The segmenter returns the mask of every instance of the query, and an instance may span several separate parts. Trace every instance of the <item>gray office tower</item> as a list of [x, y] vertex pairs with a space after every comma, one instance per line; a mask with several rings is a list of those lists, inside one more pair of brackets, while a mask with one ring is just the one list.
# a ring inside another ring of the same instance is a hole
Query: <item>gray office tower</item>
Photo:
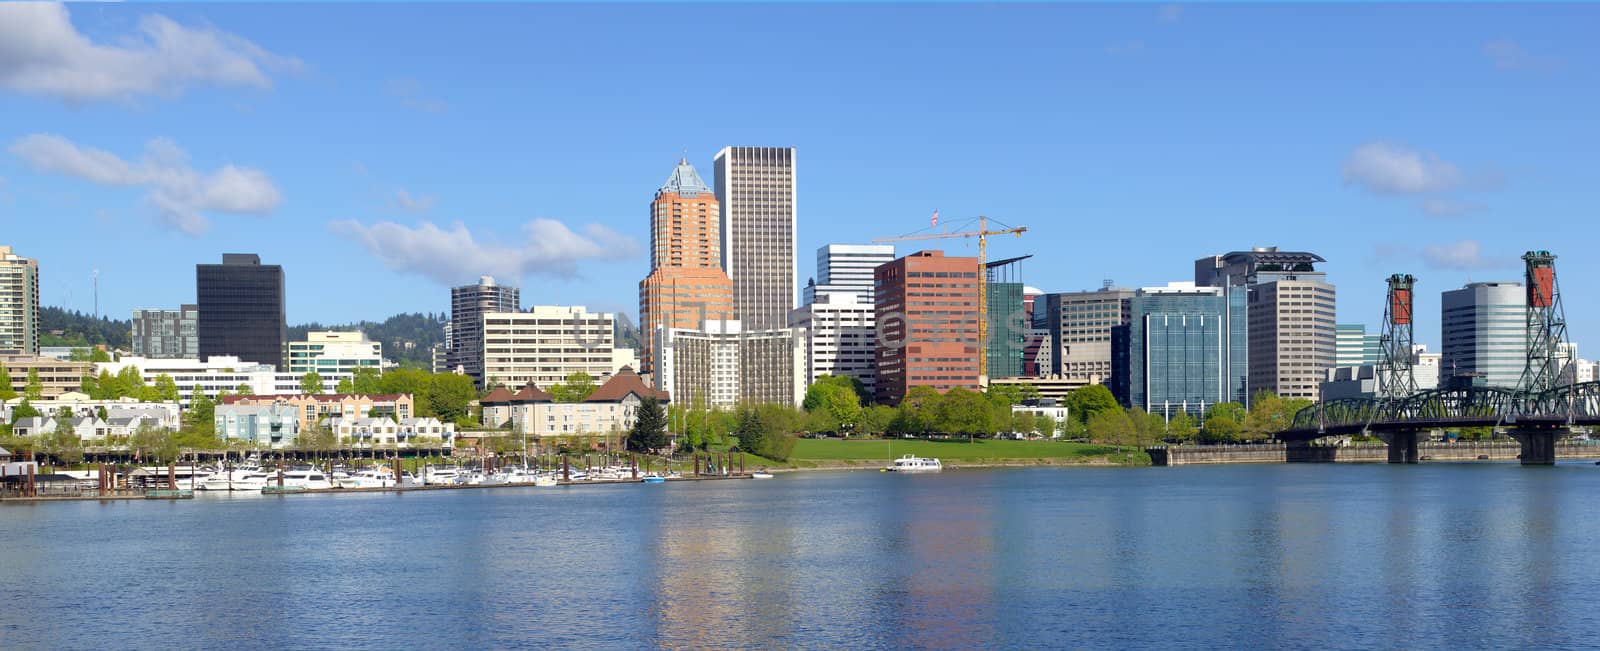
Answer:
[[746, 331], [786, 327], [789, 312], [796, 307], [797, 295], [796, 238], [797, 212], [795, 149], [767, 147], [724, 147], [714, 157], [715, 191], [721, 209], [722, 267], [733, 283], [735, 313]]
[[1195, 283], [1200, 286], [1220, 287], [1228, 291], [1248, 290], [1248, 346], [1249, 386], [1251, 391], [1271, 391], [1282, 397], [1316, 400], [1327, 369], [1336, 365], [1335, 287], [1326, 282], [1326, 274], [1314, 267], [1325, 260], [1314, 253], [1281, 251], [1276, 247], [1258, 247], [1248, 251], [1238, 251], [1198, 259], [1195, 266]]
[[484, 378], [484, 330], [483, 314], [495, 312], [520, 312], [519, 288], [498, 285], [493, 277], [482, 276], [478, 284], [455, 287], [451, 289], [451, 314], [448, 345], [446, 353], [447, 363], [450, 368], [460, 367], [481, 386]]
[[222, 264], [197, 264], [196, 269], [197, 321], [199, 355], [202, 360], [214, 356], [238, 356], [242, 361], [285, 367], [286, 324], [284, 272], [280, 265], [262, 265], [257, 254], [224, 254]]

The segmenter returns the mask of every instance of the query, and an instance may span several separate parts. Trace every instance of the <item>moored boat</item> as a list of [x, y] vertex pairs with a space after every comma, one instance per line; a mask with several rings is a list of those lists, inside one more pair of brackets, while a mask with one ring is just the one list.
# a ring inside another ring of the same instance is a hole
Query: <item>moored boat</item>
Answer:
[[942, 465], [939, 459], [918, 457], [908, 454], [896, 460], [884, 470], [891, 472], [938, 472], [942, 470]]

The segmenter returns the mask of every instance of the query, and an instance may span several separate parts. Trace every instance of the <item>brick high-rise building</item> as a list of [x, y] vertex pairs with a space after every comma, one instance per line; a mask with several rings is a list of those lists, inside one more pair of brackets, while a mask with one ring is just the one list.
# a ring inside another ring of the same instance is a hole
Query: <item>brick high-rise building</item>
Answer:
[[797, 300], [796, 233], [796, 173], [794, 148], [753, 147], [726, 147], [717, 153], [714, 161], [716, 196], [721, 203], [722, 267], [733, 284], [735, 312], [745, 328], [755, 330], [783, 328]]
[[975, 257], [946, 257], [942, 251], [934, 250], [914, 253], [876, 268], [876, 322], [878, 328], [876, 402], [897, 405], [913, 387], [926, 386], [941, 391], [959, 387], [980, 389], [979, 346], [979, 264]]
[[687, 160], [683, 158], [663, 186], [658, 189], [651, 204], [651, 272], [640, 283], [640, 371], [647, 374], [655, 371], [655, 338], [658, 328], [697, 328], [707, 321], [734, 320], [733, 284], [721, 267], [720, 203]]

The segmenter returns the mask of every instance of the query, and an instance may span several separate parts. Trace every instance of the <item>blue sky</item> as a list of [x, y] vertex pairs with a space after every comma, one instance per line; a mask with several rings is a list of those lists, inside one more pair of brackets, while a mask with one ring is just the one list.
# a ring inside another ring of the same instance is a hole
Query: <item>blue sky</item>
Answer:
[[[1318, 252], [1339, 292], [1340, 322], [1380, 322], [1384, 276], [1401, 271], [1419, 276], [1419, 341], [1438, 343], [1438, 292], [1471, 280], [1520, 279], [1520, 252], [1541, 247], [1557, 253], [1572, 335], [1587, 358], [1600, 354], [1600, 265], [1584, 253], [1600, 246], [1600, 229], [1590, 225], [1600, 189], [1596, 5], [727, 5], [191, 5], [105, 4], [1, 7], [0, 82], [0, 241], [42, 261], [44, 303], [91, 309], [91, 268], [101, 269], [101, 311], [124, 318], [129, 309], [193, 301], [193, 264], [242, 250], [286, 266], [290, 322], [376, 319], [400, 311], [446, 311], [449, 286], [489, 272], [522, 286], [524, 304], [577, 304], [636, 313], [638, 280], [646, 274], [647, 203], [684, 151], [709, 180], [712, 154], [723, 145], [797, 146], [801, 277], [812, 275], [815, 247], [920, 230], [936, 208], [947, 222], [985, 214], [1030, 232], [992, 243], [992, 257], [1035, 253], [1025, 270], [1028, 283], [1052, 291], [1190, 280], [1194, 258], [1262, 244]], [[972, 254], [975, 245], [951, 242], [947, 252]]]

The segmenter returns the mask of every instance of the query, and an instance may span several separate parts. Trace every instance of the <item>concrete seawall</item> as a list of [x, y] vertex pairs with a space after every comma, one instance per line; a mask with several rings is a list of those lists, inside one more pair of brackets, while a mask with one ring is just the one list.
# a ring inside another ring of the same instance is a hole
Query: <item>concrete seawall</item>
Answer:
[[[1388, 461], [1387, 446], [1382, 444], [1358, 444], [1342, 446], [1290, 446], [1280, 443], [1260, 444], [1159, 446], [1147, 449], [1153, 465], [1163, 466], [1206, 464], [1261, 463], [1383, 463]], [[1495, 441], [1465, 442], [1424, 442], [1418, 445], [1421, 461], [1517, 461], [1520, 453], [1519, 444], [1514, 441]], [[1557, 457], [1563, 459], [1600, 459], [1600, 441], [1563, 441], [1556, 444]]]

